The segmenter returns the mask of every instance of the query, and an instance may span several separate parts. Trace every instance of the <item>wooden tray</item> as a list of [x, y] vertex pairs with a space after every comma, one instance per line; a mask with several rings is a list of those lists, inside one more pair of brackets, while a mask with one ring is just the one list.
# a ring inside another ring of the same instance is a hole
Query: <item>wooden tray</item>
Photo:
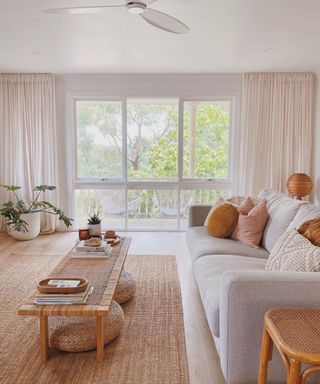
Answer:
[[[38, 289], [40, 293], [56, 293], [65, 294], [74, 293], [78, 293], [82, 292], [86, 290], [88, 285], [88, 280], [84, 278], [78, 278], [52, 277], [40, 281], [37, 286], [37, 290]], [[50, 285], [48, 285], [49, 280], [79, 280], [80, 284], [76, 287], [57, 287]]]
[[110, 246], [113, 247], [119, 244], [121, 239], [121, 237], [117, 235], [115, 238], [108, 238], [107, 243], [108, 244], [112, 245]]

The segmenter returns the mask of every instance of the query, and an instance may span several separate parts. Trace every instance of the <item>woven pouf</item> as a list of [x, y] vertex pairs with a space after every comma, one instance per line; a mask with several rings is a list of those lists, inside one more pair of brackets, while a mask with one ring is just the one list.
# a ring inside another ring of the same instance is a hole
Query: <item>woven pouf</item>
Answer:
[[119, 303], [120, 304], [124, 303], [129, 300], [134, 296], [136, 288], [136, 283], [133, 277], [129, 272], [123, 271], [122, 270], [115, 292], [113, 299]]
[[[96, 349], [96, 319], [93, 317], [56, 317], [49, 317], [49, 328], [50, 332], [49, 345], [51, 348], [71, 352], [81, 352]], [[108, 315], [105, 319], [104, 328], [105, 344], [110, 342], [117, 337], [124, 324], [125, 319], [123, 310], [117, 302], [112, 301]]]

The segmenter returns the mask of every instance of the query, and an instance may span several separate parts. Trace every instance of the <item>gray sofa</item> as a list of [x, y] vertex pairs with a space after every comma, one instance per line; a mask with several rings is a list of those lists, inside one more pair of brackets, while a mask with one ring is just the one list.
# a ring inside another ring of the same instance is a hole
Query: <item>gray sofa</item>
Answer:
[[[269, 215], [269, 219], [265, 229], [261, 247], [257, 250], [234, 240], [214, 238], [207, 235], [207, 230], [203, 225], [211, 206], [197, 205], [190, 207], [189, 218], [189, 228], [187, 232], [187, 241], [190, 254], [193, 263], [194, 273], [210, 329], [212, 333], [220, 359], [222, 370], [228, 384], [256, 384], [257, 380], [264, 313], [269, 309], [282, 306], [299, 307], [320, 306], [320, 274], [316, 273], [268, 272], [264, 269], [270, 251], [281, 235], [289, 227], [297, 227], [307, 220], [320, 216], [320, 209], [308, 202], [295, 200], [285, 195], [270, 189], [265, 189], [258, 196], [266, 199]], [[285, 369], [276, 351], [269, 368], [268, 383], [286, 383]]]

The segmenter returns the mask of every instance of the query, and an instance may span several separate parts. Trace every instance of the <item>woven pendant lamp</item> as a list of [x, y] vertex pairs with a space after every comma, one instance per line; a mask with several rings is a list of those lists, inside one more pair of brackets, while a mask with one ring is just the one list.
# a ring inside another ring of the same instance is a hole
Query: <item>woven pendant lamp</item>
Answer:
[[294, 173], [288, 178], [287, 183], [287, 188], [289, 193], [295, 198], [299, 200], [302, 200], [302, 198], [308, 195], [311, 191], [313, 187], [313, 183], [311, 177], [304, 173]]

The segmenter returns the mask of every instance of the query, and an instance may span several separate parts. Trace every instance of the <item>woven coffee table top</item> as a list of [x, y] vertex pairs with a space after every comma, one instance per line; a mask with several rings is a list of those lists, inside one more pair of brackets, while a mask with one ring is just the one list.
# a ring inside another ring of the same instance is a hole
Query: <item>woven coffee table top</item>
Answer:
[[271, 336], [275, 343], [280, 345], [291, 357], [298, 356], [304, 357], [304, 360], [309, 360], [308, 355], [314, 361], [320, 361], [320, 308], [275, 308], [266, 313], [265, 318], [265, 322]]
[[50, 278], [81, 277], [88, 279], [90, 285], [94, 287], [93, 294], [90, 296], [86, 305], [51, 305], [39, 306], [33, 305], [33, 296], [30, 297], [23, 306], [19, 310], [17, 314], [27, 316], [37, 315], [60, 316], [105, 316], [108, 312], [126, 258], [131, 239], [128, 237], [123, 237], [119, 244], [112, 248], [112, 253], [108, 258], [98, 259], [91, 258], [83, 259], [71, 258], [72, 249], [68, 254], [49, 275]]

